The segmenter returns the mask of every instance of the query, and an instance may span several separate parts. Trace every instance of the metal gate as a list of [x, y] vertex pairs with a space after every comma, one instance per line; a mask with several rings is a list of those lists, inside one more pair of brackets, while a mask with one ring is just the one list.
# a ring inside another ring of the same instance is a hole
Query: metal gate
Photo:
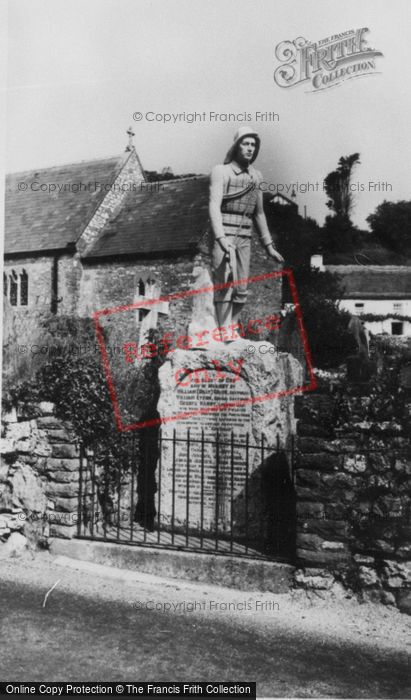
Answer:
[[267, 444], [263, 434], [256, 443], [249, 435], [217, 433], [213, 436], [187, 431], [158, 431], [134, 432], [126, 436], [126, 455], [121, 466], [114, 464], [102, 466], [98, 450], [92, 451], [81, 448], [81, 462], [78, 503], [78, 537], [89, 539], [133, 545], [167, 548], [217, 554], [290, 561], [294, 559], [295, 543], [294, 439], [284, 449], [278, 435], [275, 446]]

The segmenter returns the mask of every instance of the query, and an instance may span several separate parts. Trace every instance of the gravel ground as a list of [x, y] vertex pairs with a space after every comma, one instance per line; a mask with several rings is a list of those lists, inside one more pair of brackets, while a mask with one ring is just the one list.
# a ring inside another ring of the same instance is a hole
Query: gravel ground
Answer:
[[[176, 615], [206, 616], [210, 619], [229, 619], [233, 623], [240, 625], [274, 628], [279, 624], [283, 629], [298, 630], [301, 634], [314, 633], [324, 638], [337, 638], [393, 651], [403, 652], [411, 648], [411, 617], [400, 613], [396, 608], [368, 603], [358, 603], [355, 598], [334, 600], [313, 596], [309, 598], [301, 591], [291, 594], [277, 594], [234, 590], [227, 588], [127, 571], [61, 557], [52, 557], [47, 553], [27, 554], [19, 557], [2, 561], [0, 565], [0, 581], [13, 581], [34, 586], [46, 592], [59, 579], [58, 589], [95, 599], [110, 600], [126, 603], [132, 610], [157, 608], [160, 612], [171, 612]], [[197, 603], [195, 610], [191, 611], [189, 603]]]
[[276, 697], [410, 697], [411, 689], [407, 684], [407, 652], [410, 642], [411, 618], [391, 608], [373, 604], [359, 604], [355, 599], [327, 600], [310, 600], [301, 593], [284, 595], [236, 590], [131, 572], [50, 555], [46, 552], [0, 561], [0, 588], [3, 592], [2, 635], [10, 639], [0, 658], [0, 672], [10, 680], [68, 680], [74, 675], [77, 680], [141, 680], [169, 680], [198, 681], [257, 680], [258, 695]]

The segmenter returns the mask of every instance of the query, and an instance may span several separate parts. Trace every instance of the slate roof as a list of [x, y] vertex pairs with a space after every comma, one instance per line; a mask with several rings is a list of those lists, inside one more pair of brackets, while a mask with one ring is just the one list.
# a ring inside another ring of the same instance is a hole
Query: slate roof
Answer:
[[[115, 217], [107, 223], [102, 233], [84, 257], [93, 259], [110, 256], [138, 254], [142, 255], [164, 252], [188, 251], [194, 249], [207, 228], [208, 216], [209, 180], [208, 176], [199, 176], [192, 178], [165, 181], [158, 183], [146, 183], [142, 191], [129, 192], [121, 208]], [[155, 186], [152, 192], [150, 186]]]
[[384, 266], [372, 265], [368, 266], [354, 265], [326, 265], [326, 271], [339, 274], [344, 291], [344, 298], [357, 299], [373, 299], [377, 300], [390, 299], [411, 299], [411, 266]]
[[[65, 165], [9, 174], [6, 179], [5, 216], [5, 254], [45, 251], [64, 248], [78, 239], [107, 192], [94, 186], [95, 181], [105, 186], [113, 183], [126, 158], [122, 156], [100, 160], [86, 161]], [[87, 189], [66, 188], [60, 192], [34, 191], [39, 188], [39, 183], [54, 183], [61, 186], [83, 183], [85, 185], [90, 182], [93, 186]], [[28, 186], [26, 191], [19, 190], [18, 183], [24, 183]]]

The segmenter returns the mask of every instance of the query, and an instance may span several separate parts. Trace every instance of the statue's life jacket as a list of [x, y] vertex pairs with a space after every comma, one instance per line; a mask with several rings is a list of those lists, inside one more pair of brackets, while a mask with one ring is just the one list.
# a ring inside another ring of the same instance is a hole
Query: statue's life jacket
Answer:
[[[227, 234], [231, 233], [230, 228], [235, 229], [241, 228], [241, 235], [251, 235], [252, 217], [256, 206], [258, 194], [258, 180], [254, 168], [250, 168], [248, 172], [244, 171], [237, 175], [234, 172], [230, 163], [227, 167], [228, 173], [228, 180], [221, 206], [223, 224]], [[232, 233], [236, 233], [233, 229]]]

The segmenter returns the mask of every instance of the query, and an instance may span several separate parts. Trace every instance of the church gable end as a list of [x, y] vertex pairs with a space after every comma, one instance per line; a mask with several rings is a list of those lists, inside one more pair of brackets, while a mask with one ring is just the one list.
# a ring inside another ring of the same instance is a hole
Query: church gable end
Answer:
[[145, 175], [135, 149], [132, 145], [130, 152], [123, 166], [115, 179], [112, 183], [101, 183], [101, 185], [107, 189], [107, 193], [79, 238], [76, 245], [78, 253], [83, 257], [86, 256], [88, 251], [94, 246], [106, 224], [118, 212], [129, 192], [135, 191], [139, 191], [141, 182], [145, 181]]

